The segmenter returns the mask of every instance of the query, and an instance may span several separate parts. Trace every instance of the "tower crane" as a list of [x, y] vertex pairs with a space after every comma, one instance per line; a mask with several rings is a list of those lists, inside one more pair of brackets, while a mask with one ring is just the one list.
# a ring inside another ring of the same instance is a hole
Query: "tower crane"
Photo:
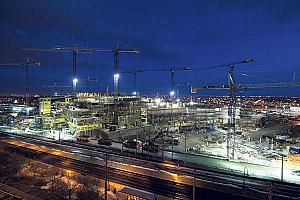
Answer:
[[[236, 84], [236, 90], [251, 89], [271, 88], [281, 88], [294, 87], [298, 87], [300, 86], [300, 82], [278, 82], [274, 83], [266, 83], [248, 84]], [[228, 84], [223, 84], [225, 85], [217, 86], [191, 86], [191, 93], [196, 93], [202, 90], [229, 90], [230, 88]]]
[[171, 68], [159, 69], [143, 69], [139, 70], [125, 71], [119, 73], [124, 74], [128, 73], [133, 74], [133, 95], [135, 95], [137, 94], [136, 87], [136, 75], [137, 73], [148, 72], [169, 72], [171, 76], [170, 77], [171, 87], [170, 96], [174, 98], [175, 96], [174, 79], [174, 71], [188, 71], [192, 70], [191, 68], [187, 67], [178, 68], [176, 67], [169, 67]]
[[118, 125], [118, 100], [119, 90], [118, 92], [119, 84], [119, 54], [122, 53], [138, 53], [140, 52], [136, 49], [130, 48], [121, 48], [120, 46], [120, 42], [118, 41], [116, 45], [113, 49], [97, 49], [97, 51], [108, 52], [113, 52], [114, 58], [114, 76], [113, 74], [114, 80], [114, 90], [113, 94], [114, 98], [114, 105], [113, 120], [113, 124]]
[[86, 84], [86, 89], [89, 90], [90, 88], [90, 83], [93, 82], [98, 82], [98, 79], [96, 78], [91, 78], [88, 76], [86, 80], [85, 78]]
[[78, 81], [77, 74], [77, 55], [78, 53], [82, 53], [93, 54], [91, 53], [100, 49], [92, 48], [84, 48], [76, 46], [72, 47], [54, 47], [46, 49], [38, 48], [24, 48], [21, 50], [26, 51], [31, 51], [50, 52], [55, 52], [68, 53], [72, 53], [72, 81], [73, 91], [76, 92], [77, 85]]
[[170, 74], [170, 79], [171, 85], [170, 96], [172, 99], [176, 97], [177, 94], [175, 93], [174, 82], [174, 75], [175, 71], [191, 71], [192, 69], [188, 67], [169, 67], [171, 68], [161, 69], [153, 69], [143, 70], [146, 72], [151, 72], [149, 71], [156, 72], [169, 72]]
[[25, 72], [25, 93], [27, 97], [29, 94], [29, 67], [32, 65], [38, 65], [39, 67], [40, 63], [39, 61], [32, 60], [31, 61], [29, 57], [28, 57], [25, 62], [15, 63], [11, 62], [13, 63], [4, 63], [0, 64], [0, 66], [5, 67], [22, 66], [24, 66]]
[[[246, 89], [251, 89], [272, 88], [279, 88], [296, 87], [300, 87], [300, 82], [281, 82], [277, 83], [269, 83], [249, 84], [236, 84], [233, 86], [231, 86], [227, 84], [220, 86], [193, 86], [191, 87], [191, 91], [192, 93], [196, 93], [202, 90], [227, 90], [231, 93], [232, 88], [234, 87], [234, 91]], [[231, 124], [228, 124], [228, 128], [232, 128], [233, 132], [227, 136], [227, 155], [229, 159], [230, 157], [230, 148], [232, 148], [232, 158], [234, 158], [235, 144], [235, 139], [234, 141], [235, 135], [235, 123]], [[228, 117], [232, 119], [231, 120], [235, 121], [235, 109], [233, 109], [234, 113], [234, 114], [229, 112], [229, 107], [231, 102], [237, 103], [236, 102], [236, 96], [234, 96], [234, 101], [231, 100], [229, 95], [228, 115]], [[232, 136], [233, 141], [232, 145], [230, 145], [229, 140]]]
[[[230, 154], [230, 150], [232, 147], [232, 156], [234, 159], [235, 139], [235, 125], [236, 105], [237, 101], [236, 94], [238, 87], [237, 89], [238, 84], [235, 82], [234, 75], [234, 70], [236, 65], [244, 64], [253, 62], [253, 60], [247, 59], [245, 60], [239, 61], [226, 64], [218, 65], [199, 69], [193, 71], [199, 71], [211, 69], [224, 67], [228, 68], [228, 82], [227, 89], [229, 90], [228, 105], [228, 123], [227, 144], [227, 156], [229, 160], [231, 158]], [[192, 92], [195, 93], [195, 91], [198, 91], [196, 86], [192, 86]], [[217, 88], [219, 87], [209, 86], [206, 88]]]
[[133, 90], [132, 95], [136, 96], [138, 93], [137, 94], [136, 81], [136, 77], [137, 73], [145, 72], [145, 70], [133, 70], [131, 71], [121, 71], [120, 74], [132, 74], [133, 76]]
[[136, 53], [140, 52], [136, 49], [130, 48], [121, 48], [120, 46], [120, 42], [118, 41], [116, 45], [113, 49], [90, 48], [83, 48], [75, 46], [76, 47], [57, 47], [48, 49], [30, 48], [24, 48], [21, 50], [28, 51], [33, 51], [64, 52], [71, 52], [73, 56], [73, 89], [75, 93], [78, 80], [77, 78], [76, 71], [76, 61], [77, 53], [87, 53], [91, 54], [93, 52], [113, 52], [114, 56], [114, 102], [113, 123], [117, 125], [118, 121], [118, 104], [117, 99], [118, 95], [119, 77], [119, 54], [122, 53]]

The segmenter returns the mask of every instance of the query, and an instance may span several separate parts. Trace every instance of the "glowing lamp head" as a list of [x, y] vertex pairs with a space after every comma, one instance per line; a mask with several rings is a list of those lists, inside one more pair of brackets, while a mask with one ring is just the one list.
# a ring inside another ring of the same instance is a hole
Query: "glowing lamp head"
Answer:
[[137, 95], [137, 92], [134, 91], [132, 94], [135, 96]]
[[75, 78], [73, 80], [73, 85], [76, 86], [78, 82], [78, 80], [79, 79]]
[[172, 92], [171, 90], [170, 95], [172, 98], [175, 94], [175, 92], [173, 91]]
[[119, 77], [120, 75], [118, 74], [114, 74], [114, 79], [119, 79]]
[[176, 102], [179, 103], [180, 101], [179, 97], [178, 99], [177, 97]]

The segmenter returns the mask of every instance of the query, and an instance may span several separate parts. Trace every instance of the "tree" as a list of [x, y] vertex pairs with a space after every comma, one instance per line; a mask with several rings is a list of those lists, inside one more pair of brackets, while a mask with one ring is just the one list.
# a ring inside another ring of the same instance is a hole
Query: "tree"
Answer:
[[0, 177], [1, 177], [5, 178], [14, 176], [19, 172], [20, 168], [20, 163], [21, 161], [19, 156], [12, 156], [11, 153], [10, 153], [3, 151], [3, 154], [1, 155], [0, 164]]
[[78, 177], [78, 180], [82, 186], [81, 190], [80, 190], [76, 193], [77, 195], [77, 199], [80, 200], [98, 199], [100, 198], [99, 195], [98, 189], [100, 184], [99, 180], [96, 178], [95, 178], [88, 176], [87, 176], [82, 175]]
[[98, 191], [95, 190], [90, 188], [91, 189], [87, 188], [84, 188], [80, 190], [76, 193], [77, 197], [78, 200], [95, 200], [100, 199]]
[[50, 200], [54, 199], [61, 200], [66, 200], [68, 195], [67, 188], [68, 187], [65, 182], [64, 182], [61, 180], [57, 180], [54, 185], [54, 186], [51, 190], [49, 194], [44, 197], [43, 198], [43, 199]]
[[46, 171], [46, 177], [49, 178], [47, 179], [51, 181], [51, 189], [53, 189], [56, 183], [61, 180], [61, 177], [59, 168], [58, 168], [54, 166], [49, 166], [47, 170]]
[[74, 189], [78, 188], [79, 185], [76, 179], [77, 178], [73, 172], [69, 170], [67, 170], [67, 175], [64, 180], [65, 184], [66, 182], [67, 187], [69, 200], [71, 200], [72, 193]]

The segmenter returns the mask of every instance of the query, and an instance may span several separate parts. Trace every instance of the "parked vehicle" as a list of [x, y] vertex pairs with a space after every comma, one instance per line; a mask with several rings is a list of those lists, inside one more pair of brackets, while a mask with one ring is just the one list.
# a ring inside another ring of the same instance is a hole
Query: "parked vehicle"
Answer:
[[112, 144], [112, 140], [108, 138], [103, 138], [102, 136], [99, 140], [98, 138], [98, 144], [102, 145], [111, 146]]
[[125, 140], [123, 143], [124, 147], [126, 148], [133, 149], [137, 148], [141, 146], [141, 142], [136, 140]]
[[159, 145], [157, 145], [152, 142], [147, 142], [145, 143], [144, 143], [142, 148], [143, 150], [144, 151], [148, 151], [149, 149], [149, 152], [154, 153], [158, 153], [159, 149]]
[[80, 135], [77, 139], [77, 141], [85, 142], [89, 142], [91, 138], [90, 136], [84, 135]]

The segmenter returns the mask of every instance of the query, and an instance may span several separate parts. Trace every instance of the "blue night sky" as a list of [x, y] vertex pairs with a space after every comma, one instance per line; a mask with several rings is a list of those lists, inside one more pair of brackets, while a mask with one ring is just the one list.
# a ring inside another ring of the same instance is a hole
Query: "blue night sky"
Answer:
[[[285, 81], [290, 83], [294, 72], [300, 71], [300, 1], [280, 0], [189, 0], [182, 1], [172, 0], [157, 1], [153, 0], [86, 1], [78, 0], [37, 1], [28, 0], [24, 1], [4, 0], [0, 2], [0, 52], [0, 63], [10, 63], [12, 59], [16, 62], [24, 62], [27, 56], [40, 61], [42, 66], [32, 66], [30, 70], [31, 81], [30, 88], [32, 93], [52, 91], [54, 89], [45, 89], [42, 85], [50, 85], [54, 82], [60, 85], [70, 85], [72, 77], [72, 53], [42, 52], [24, 52], [19, 49], [26, 48], [49, 48], [53, 46], [71, 46], [78, 45], [82, 47], [103, 48], [113, 48], [116, 41], [121, 41], [130, 47], [140, 49], [140, 54], [121, 54], [120, 59], [120, 71], [136, 69], [165, 69], [170, 66], [181, 67], [188, 66], [195, 69], [247, 59], [255, 59], [253, 63], [236, 67], [236, 78], [239, 83], [259, 83]], [[83, 54], [78, 55], [78, 69], [79, 85], [85, 86], [87, 76], [98, 78], [98, 83], [91, 83], [92, 91], [105, 91], [106, 85], [112, 90], [113, 70], [113, 53], [103, 53]], [[175, 72], [175, 81], [180, 83], [180, 94], [189, 94], [189, 85], [221, 85], [225, 83], [227, 78], [226, 69], [221, 68], [212, 70], [193, 72]], [[170, 76], [168, 72], [149, 72], [137, 74], [138, 89], [144, 94], [168, 94], [170, 86]], [[0, 92], [24, 92], [24, 69], [20, 67], [0, 68]], [[281, 89], [248, 90], [243, 94], [288, 95], [299, 95], [298, 88]], [[120, 90], [130, 92], [133, 86], [132, 76], [128, 74], [120, 74]], [[204, 92], [201, 94], [217, 94], [214, 92]]]

